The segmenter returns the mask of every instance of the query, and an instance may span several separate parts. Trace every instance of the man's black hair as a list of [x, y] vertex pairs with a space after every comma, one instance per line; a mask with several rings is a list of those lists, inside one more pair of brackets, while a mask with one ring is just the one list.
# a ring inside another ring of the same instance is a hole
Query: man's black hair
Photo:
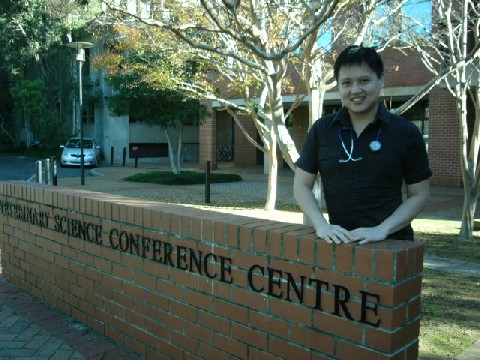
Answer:
[[354, 45], [348, 47], [342, 51], [336, 60], [334, 67], [334, 75], [336, 80], [338, 80], [339, 72], [341, 67], [345, 65], [360, 65], [363, 63], [367, 64], [377, 75], [379, 78], [383, 76], [384, 72], [384, 67], [383, 62], [380, 56], [374, 48], [366, 47], [361, 46], [363, 45]]

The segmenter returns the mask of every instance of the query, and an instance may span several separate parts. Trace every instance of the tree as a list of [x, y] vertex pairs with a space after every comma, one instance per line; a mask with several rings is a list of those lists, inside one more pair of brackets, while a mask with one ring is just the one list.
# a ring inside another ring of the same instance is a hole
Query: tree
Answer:
[[[473, 238], [474, 217], [480, 189], [480, 170], [478, 162], [478, 158], [480, 147], [480, 96], [478, 84], [478, 80], [480, 73], [480, 6], [477, 1], [471, 0], [454, 1], [450, 0], [432, 0], [434, 24], [425, 41], [417, 43], [417, 48], [425, 66], [435, 75], [432, 80], [419, 95], [407, 102], [399, 111], [403, 110], [419, 99], [436, 85], [442, 81], [455, 99], [460, 131], [460, 138], [461, 168], [464, 192], [464, 202], [462, 214], [460, 236], [469, 239]], [[474, 122], [470, 132], [468, 124], [468, 102], [473, 103], [474, 113]]]
[[11, 90], [12, 99], [13, 99], [17, 113], [21, 114], [26, 133], [26, 146], [30, 147], [32, 143], [32, 123], [35, 118], [42, 117], [45, 112], [46, 112], [47, 104], [43, 94], [45, 90], [45, 84], [40, 80], [28, 81], [30, 80], [24, 80], [17, 83]]
[[[199, 124], [207, 114], [206, 106], [202, 105], [198, 100], [186, 97], [174, 90], [166, 88], [161, 89], [153, 87], [151, 83], [144, 80], [143, 76], [145, 69], [150, 69], [152, 65], [162, 63], [162, 56], [139, 47], [137, 42], [130, 43], [131, 47], [127, 50], [129, 42], [125, 41], [114, 46], [115, 51], [95, 58], [95, 67], [109, 69], [105, 78], [118, 92], [108, 98], [108, 107], [115, 116], [127, 115], [151, 125], [157, 125], [163, 130], [167, 140], [169, 157], [173, 173], [177, 174], [181, 173], [182, 149], [182, 134], [185, 124]], [[174, 144], [174, 136], [176, 136], [176, 150]], [[169, 65], [157, 65], [161, 68]]]
[[[480, 6], [477, 1], [468, 0], [460, 1], [440, 1], [436, 3], [439, 14], [444, 14], [445, 23], [439, 24], [441, 32], [435, 35], [441, 46], [439, 50], [446, 62], [458, 65], [451, 71], [451, 77], [445, 81], [447, 87], [455, 98], [460, 126], [461, 152], [461, 167], [465, 198], [462, 214], [462, 224], [459, 236], [472, 239], [473, 233], [474, 217], [480, 189], [480, 170], [478, 162], [478, 158], [480, 147], [480, 91], [477, 83], [480, 75]], [[475, 111], [475, 121], [472, 132], [469, 134], [467, 119], [467, 107], [468, 97], [473, 102]]]
[[[294, 170], [298, 152], [286, 126], [286, 119], [293, 110], [305, 97], [301, 91], [305, 89], [310, 97], [310, 124], [320, 116], [325, 92], [335, 85], [331, 69], [333, 44], [344, 43], [361, 43], [389, 18], [391, 24], [406, 1], [369, 0], [296, 2], [284, 1], [229, 2], [220, 0], [207, 2], [202, 0], [178, 3], [165, 1], [153, 3], [147, 18], [134, 8], [127, 9], [116, 6], [109, 7], [121, 13], [121, 20], [130, 19], [130, 26], [147, 25], [150, 34], [156, 34], [150, 29], [160, 29], [163, 39], [151, 36], [152, 41], [163, 53], [176, 48], [175, 57], [183, 55], [209, 65], [218, 75], [205, 74], [203, 78], [197, 77], [194, 82], [176, 78], [178, 88], [203, 99], [217, 101], [230, 113], [242, 130], [242, 122], [237, 114], [248, 114], [253, 120], [262, 139], [263, 146], [247, 135], [247, 139], [266, 154], [269, 160], [269, 187], [265, 209], [273, 209], [275, 205], [277, 164], [276, 155], [277, 142], [287, 164]], [[290, 106], [283, 103], [282, 97], [292, 86], [291, 77], [296, 72], [302, 75], [306, 86], [297, 86], [297, 99]], [[245, 106], [231, 101], [233, 94], [244, 99]], [[381, 6], [389, 7], [380, 17], [375, 11]], [[384, 42], [384, 46], [400, 36], [391, 36]]]
[[[49, 126], [35, 129], [37, 124], [24, 117], [25, 123], [29, 128], [23, 130], [27, 135], [27, 144], [31, 143], [31, 130], [36, 131], [36, 136], [41, 136], [44, 141], [53, 143], [58, 142], [58, 133], [63, 131], [63, 106], [66, 101], [65, 93], [74, 91], [74, 87], [69, 84], [68, 79], [62, 71], [66, 71], [68, 65], [65, 61], [68, 50], [63, 47], [66, 38], [72, 38], [72, 33], [79, 30], [95, 18], [93, 14], [99, 10], [100, 0], [89, 1], [88, 9], [83, 0], [5, 0], [0, 3], [0, 46], [2, 50], [0, 54], [0, 70], [9, 80], [6, 87], [0, 88], [0, 96], [6, 98], [9, 91], [9, 86], [18, 85], [16, 91], [27, 84], [15, 84], [24, 80], [43, 82], [45, 95], [42, 100], [48, 102], [45, 106], [48, 111], [40, 124], [44, 125], [47, 121]], [[11, 128], [14, 134], [15, 125], [14, 118], [6, 114], [4, 118], [11, 122], [3, 128]], [[45, 129], [58, 129], [58, 131], [46, 131]], [[35, 114], [35, 120], [40, 118]]]
[[[274, 209], [276, 200], [276, 186], [277, 168], [276, 149], [278, 144], [287, 163], [293, 168], [298, 155], [296, 148], [285, 124], [286, 115], [282, 98], [285, 77], [288, 71], [289, 60], [300, 47], [305, 38], [327, 20], [340, 1], [319, 1], [315, 9], [305, 2], [278, 2], [260, 1], [249, 4], [239, 2], [238, 4], [218, 0], [194, 2], [169, 2], [158, 8], [160, 12], [152, 14], [151, 18], [146, 19], [134, 10], [130, 12], [123, 8], [111, 6], [114, 10], [121, 12], [123, 19], [126, 14], [130, 14], [139, 22], [162, 31], [166, 40], [159, 44], [160, 49], [180, 49], [175, 54], [178, 58], [181, 54], [200, 63], [207, 64], [221, 76], [214, 77], [211, 73], [202, 72], [192, 81], [176, 78], [178, 89], [208, 100], [218, 101], [234, 118], [237, 123], [242, 125], [237, 113], [252, 115], [260, 134], [264, 136], [263, 147], [250, 137], [249, 141], [268, 154], [270, 166], [266, 209]], [[231, 101], [229, 96], [235, 91], [245, 99], [245, 106], [240, 106]], [[293, 27], [294, 23], [304, 29], [300, 33]], [[226, 80], [228, 85], [220, 87], [220, 83]], [[175, 42], [183, 45], [172, 46]]]

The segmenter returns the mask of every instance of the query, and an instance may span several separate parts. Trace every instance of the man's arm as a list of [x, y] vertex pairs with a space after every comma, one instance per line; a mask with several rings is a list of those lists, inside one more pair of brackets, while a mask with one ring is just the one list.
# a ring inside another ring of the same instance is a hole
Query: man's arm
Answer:
[[316, 175], [307, 172], [297, 167], [295, 172], [294, 183], [294, 195], [297, 202], [305, 215], [309, 217], [316, 231], [317, 236], [323, 239], [329, 243], [333, 242], [337, 244], [351, 242], [353, 239], [349, 232], [345, 229], [336, 225], [330, 225], [326, 220], [312, 192], [312, 189], [316, 179]]
[[429, 179], [413, 184], [406, 186], [407, 194], [407, 199], [398, 207], [394, 213], [377, 226], [369, 228], [359, 228], [352, 231], [351, 232], [354, 237], [354, 241], [358, 241], [362, 244], [372, 242], [385, 240], [389, 235], [401, 229], [407, 225], [423, 210], [427, 203], [430, 192]]

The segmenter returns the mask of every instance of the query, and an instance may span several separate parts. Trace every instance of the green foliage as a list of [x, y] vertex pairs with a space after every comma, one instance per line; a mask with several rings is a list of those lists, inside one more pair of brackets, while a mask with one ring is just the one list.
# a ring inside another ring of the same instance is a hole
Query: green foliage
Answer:
[[128, 74], [130, 75], [109, 76], [108, 80], [118, 91], [115, 95], [108, 97], [108, 106], [111, 112], [116, 116], [129, 115], [134, 118], [153, 125], [158, 125], [163, 128], [174, 127], [178, 124], [198, 124], [207, 114], [206, 107], [197, 100], [188, 98], [175, 91], [169, 90], [157, 90], [147, 83], [140, 80], [138, 74]]
[[0, 46], [2, 50], [0, 54], [0, 66], [7, 70], [12, 76], [22, 76], [26, 67], [33, 62], [39, 62], [49, 54], [53, 47], [62, 45], [66, 33], [80, 28], [93, 18], [95, 13], [100, 10], [100, 0], [90, 0], [87, 8], [81, 1], [47, 0], [1, 0], [0, 5]]
[[[151, 183], [167, 185], [180, 185], [205, 184], [205, 173], [201, 172], [185, 171], [179, 174], [173, 174], [172, 172], [164, 171], [148, 171], [144, 173], [139, 173], [125, 178], [124, 181], [129, 181], [145, 183]], [[242, 181], [241, 175], [235, 174], [210, 173], [210, 179], [211, 183], [222, 183]]]
[[16, 83], [10, 90], [11, 95], [15, 105], [15, 111], [20, 114], [22, 114], [27, 117], [41, 116], [47, 109], [47, 102], [44, 94], [46, 93], [46, 86], [43, 80], [37, 79], [35, 80], [22, 80]]
[[12, 144], [6, 144], [0, 143], [0, 153], [3, 154], [22, 154], [25, 152], [26, 148], [25, 146], [16, 146]]
[[159, 125], [164, 128], [173, 127], [184, 124], [198, 124], [208, 115], [207, 108], [196, 99], [186, 96], [179, 92], [175, 84], [178, 79], [190, 79], [201, 70], [196, 62], [181, 57], [174, 59], [172, 50], [159, 52], [157, 47], [152, 43], [152, 37], [160, 35], [153, 30], [149, 35], [134, 29], [118, 26], [114, 30], [117, 34], [108, 46], [108, 52], [104, 55], [95, 57], [94, 67], [98, 69], [106, 69], [106, 81], [116, 89], [118, 93], [108, 98], [108, 105], [111, 112], [116, 116], [127, 115], [150, 124]]
[[59, 158], [61, 154], [58, 146], [56, 147], [41, 147], [35, 146], [24, 150], [23, 154], [28, 157], [36, 160], [45, 159], [53, 157]]
[[45, 148], [54, 148], [58, 146], [58, 142], [65, 138], [65, 132], [62, 125], [62, 122], [56, 111], [50, 109], [46, 97], [47, 89], [45, 83], [39, 79], [34, 80], [23, 80], [16, 83], [10, 90], [11, 95], [14, 103], [14, 109], [16, 113], [21, 114], [24, 119], [30, 123], [30, 127], [35, 139], [41, 139]]

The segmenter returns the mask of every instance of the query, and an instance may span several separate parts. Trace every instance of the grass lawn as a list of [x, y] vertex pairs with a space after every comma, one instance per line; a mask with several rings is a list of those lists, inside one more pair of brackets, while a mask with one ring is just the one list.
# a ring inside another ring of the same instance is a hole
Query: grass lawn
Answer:
[[[475, 342], [480, 340], [480, 278], [466, 277], [425, 269], [423, 275], [420, 339], [420, 352], [419, 359], [428, 360], [454, 359]], [[416, 241], [425, 244], [425, 255], [438, 256], [472, 262], [480, 264], [480, 232], [476, 232], [473, 242], [459, 239], [460, 222], [456, 221], [425, 219], [416, 219], [413, 223]], [[182, 173], [183, 177], [190, 178], [186, 181], [182, 180], [178, 176], [172, 180], [172, 172], [160, 172], [156, 171], [139, 174], [124, 180], [132, 181], [162, 183], [167, 184], [204, 184], [205, 174], [200, 172], [189, 174]], [[250, 200], [246, 199], [241, 204], [235, 203], [236, 208], [252, 209], [257, 208], [262, 209], [265, 203], [265, 199]], [[279, 202], [276, 206], [278, 210], [300, 212], [296, 204]], [[230, 207], [233, 200], [226, 198], [215, 204], [220, 207]], [[241, 181], [224, 175], [215, 173], [214, 175], [221, 175], [222, 179], [220, 182]]]
[[[454, 359], [475, 342], [480, 340], [480, 278], [468, 277], [436, 271], [429, 269], [424, 269], [423, 278], [420, 335], [420, 352], [419, 359], [428, 360]], [[416, 241], [424, 244], [426, 255], [438, 256], [472, 262], [480, 264], [480, 235], [477, 231], [473, 241], [462, 240], [458, 235], [460, 228], [460, 222], [454, 221], [423, 219], [417, 219], [412, 223], [415, 230]]]
[[420, 349], [419, 359], [428, 360], [454, 359], [475, 342], [480, 339], [480, 278], [475, 278], [449, 274], [425, 268], [423, 275], [423, 282], [421, 302]]

